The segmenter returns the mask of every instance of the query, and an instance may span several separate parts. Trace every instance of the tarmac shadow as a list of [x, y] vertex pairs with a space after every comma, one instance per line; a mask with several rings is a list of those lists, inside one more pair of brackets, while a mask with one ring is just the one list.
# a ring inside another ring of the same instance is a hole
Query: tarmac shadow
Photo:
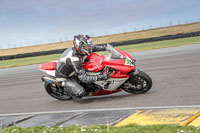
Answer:
[[73, 101], [76, 103], [85, 104], [96, 102], [104, 102], [117, 100], [129, 97], [138, 96], [151, 94], [156, 92], [150, 92], [142, 94], [134, 94], [123, 92], [125, 93], [119, 94], [112, 94], [97, 96], [92, 96], [84, 97], [81, 99], [77, 101]]

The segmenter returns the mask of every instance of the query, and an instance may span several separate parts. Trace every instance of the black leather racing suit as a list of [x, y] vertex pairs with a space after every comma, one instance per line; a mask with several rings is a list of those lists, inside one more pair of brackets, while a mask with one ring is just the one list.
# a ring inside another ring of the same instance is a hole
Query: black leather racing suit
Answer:
[[[78, 53], [78, 51], [73, 47], [71, 47], [64, 51], [64, 52], [61, 56], [56, 65], [56, 78], [59, 79], [67, 79], [63, 81], [64, 85], [64, 87], [66, 92], [71, 95], [74, 96], [83, 96], [85, 93], [85, 91], [83, 87], [77, 82], [76, 78], [72, 78], [75, 76], [77, 76], [78, 80], [84, 83], [90, 83], [95, 81], [99, 78], [95, 75], [87, 75], [85, 69], [83, 69], [82, 65], [82, 61], [84, 56]], [[106, 50], [107, 49], [103, 46], [93, 46], [93, 52], [102, 51]]]

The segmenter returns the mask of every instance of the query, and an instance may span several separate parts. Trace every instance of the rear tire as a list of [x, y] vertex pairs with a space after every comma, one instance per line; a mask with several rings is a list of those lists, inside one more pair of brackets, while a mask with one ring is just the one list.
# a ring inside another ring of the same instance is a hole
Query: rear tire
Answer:
[[131, 76], [122, 86], [122, 89], [127, 92], [135, 94], [140, 94], [148, 92], [150, 90], [152, 86], [152, 80], [150, 76], [144, 72], [142, 71], [141, 71], [136, 75]]
[[47, 91], [48, 94], [54, 98], [58, 99], [59, 100], [71, 100], [72, 98], [70, 95], [65, 92], [63, 87], [59, 86], [57, 86], [54, 84], [49, 83], [45, 82], [44, 86], [46, 91]]

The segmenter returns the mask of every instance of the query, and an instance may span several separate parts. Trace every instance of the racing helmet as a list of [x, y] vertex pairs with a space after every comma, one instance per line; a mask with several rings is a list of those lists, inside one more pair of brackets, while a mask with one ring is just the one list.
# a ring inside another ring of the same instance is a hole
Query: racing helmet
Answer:
[[90, 55], [88, 54], [92, 53], [92, 40], [90, 36], [86, 35], [82, 35], [78, 34], [80, 35], [75, 35], [74, 37], [73, 44], [75, 49], [82, 55]]

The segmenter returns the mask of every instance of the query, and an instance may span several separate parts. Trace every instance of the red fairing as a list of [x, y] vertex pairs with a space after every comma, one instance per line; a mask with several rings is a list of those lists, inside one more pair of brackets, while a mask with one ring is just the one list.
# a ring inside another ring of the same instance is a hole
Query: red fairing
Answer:
[[[115, 60], [109, 61], [103, 60], [106, 58], [103, 55], [99, 56], [99, 55], [95, 53], [92, 53], [84, 59], [83, 64], [83, 68], [88, 71], [95, 72], [97, 72], [101, 70], [106, 66], [113, 68], [117, 70], [116, 72], [119, 71], [121, 73], [116, 74], [115, 72], [115, 76], [114, 74], [112, 74], [113, 76], [111, 77], [116, 78], [127, 78], [128, 76], [123, 74], [126, 74], [136, 68], [136, 66], [133, 66], [125, 65], [124, 59], [119, 60]], [[122, 50], [116, 49], [116, 50], [122, 54], [125, 58], [128, 57], [132, 60], [132, 57], [126, 52]]]
[[104, 67], [105, 66], [101, 65], [101, 63], [104, 59], [106, 57], [102, 56], [104, 55], [100, 56], [99, 55], [95, 53], [92, 53], [89, 55], [85, 58], [84, 57], [83, 68], [87, 71], [97, 72], [103, 69]]
[[113, 91], [105, 90], [104, 89], [100, 92], [92, 93], [92, 96], [105, 95], [117, 92], [121, 91], [121, 89], [117, 89]]
[[38, 67], [38, 69], [43, 70], [55, 70], [56, 68], [56, 62], [50, 62], [42, 64]]
[[110, 74], [110, 77], [113, 78], [129, 78], [131, 76], [124, 74], [121, 72], [117, 70], [115, 73]]
[[127, 73], [133, 70], [133, 68], [134, 70], [136, 66], [130, 66], [124, 65], [124, 60], [123, 59], [121, 60], [117, 60], [107, 61], [103, 61], [102, 65], [103, 65], [113, 68], [122, 72], [123, 73]]

